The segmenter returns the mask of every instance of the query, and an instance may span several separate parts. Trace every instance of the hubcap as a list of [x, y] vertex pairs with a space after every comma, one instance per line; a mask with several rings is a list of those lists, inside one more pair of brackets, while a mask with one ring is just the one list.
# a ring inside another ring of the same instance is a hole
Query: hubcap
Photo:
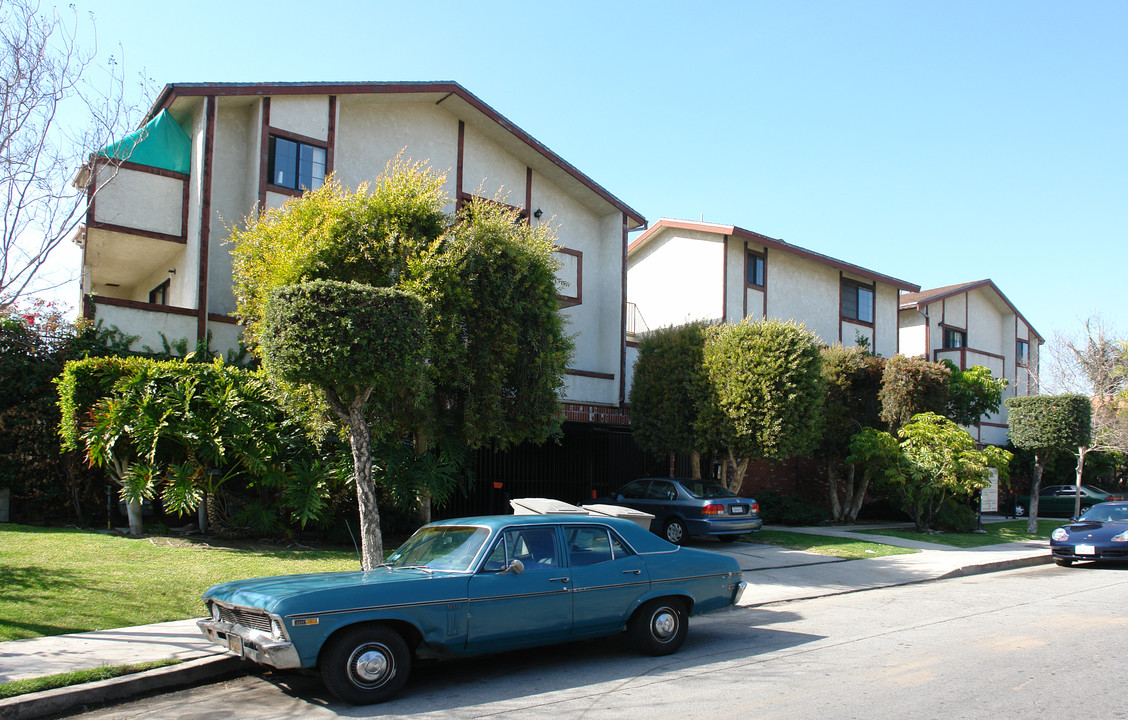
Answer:
[[652, 625], [654, 636], [661, 641], [667, 641], [676, 633], [678, 622], [676, 614], [668, 608], [663, 608], [653, 615]]
[[349, 666], [350, 679], [357, 685], [361, 687], [371, 687], [382, 684], [395, 672], [394, 662], [389, 649], [384, 645], [376, 643], [370, 643], [356, 648], [350, 657]]
[[666, 533], [668, 541], [675, 543], [679, 543], [683, 538], [684, 533], [680, 524], [672, 523], [667, 528]]

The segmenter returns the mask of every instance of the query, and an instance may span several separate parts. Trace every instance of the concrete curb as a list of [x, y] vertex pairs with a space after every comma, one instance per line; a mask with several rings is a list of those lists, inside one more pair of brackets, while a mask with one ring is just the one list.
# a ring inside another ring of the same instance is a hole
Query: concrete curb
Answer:
[[1048, 564], [1054, 562], [1051, 554], [1047, 553], [1025, 558], [1018, 558], [957, 568], [934, 579], [937, 580], [950, 579], [1005, 570]]
[[253, 664], [232, 655], [216, 655], [169, 666], [95, 682], [37, 692], [0, 700], [0, 720], [24, 720], [62, 713], [80, 706], [97, 704], [132, 698], [145, 693], [185, 686], [216, 679], [220, 677], [244, 674], [255, 668]]

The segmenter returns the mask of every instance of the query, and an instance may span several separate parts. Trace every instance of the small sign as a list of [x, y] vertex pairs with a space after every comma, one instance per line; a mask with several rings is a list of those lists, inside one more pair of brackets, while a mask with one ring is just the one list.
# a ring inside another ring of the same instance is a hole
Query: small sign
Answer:
[[990, 483], [988, 487], [982, 489], [980, 493], [980, 512], [998, 512], [999, 508], [999, 482], [998, 471], [994, 468], [989, 468], [989, 477]]

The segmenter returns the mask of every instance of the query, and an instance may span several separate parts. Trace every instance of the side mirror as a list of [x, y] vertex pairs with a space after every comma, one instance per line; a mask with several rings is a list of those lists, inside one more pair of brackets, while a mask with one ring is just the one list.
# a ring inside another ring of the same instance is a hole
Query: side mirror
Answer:
[[525, 568], [523, 563], [518, 559], [514, 559], [510, 564], [503, 572], [509, 574], [519, 575], [523, 572]]

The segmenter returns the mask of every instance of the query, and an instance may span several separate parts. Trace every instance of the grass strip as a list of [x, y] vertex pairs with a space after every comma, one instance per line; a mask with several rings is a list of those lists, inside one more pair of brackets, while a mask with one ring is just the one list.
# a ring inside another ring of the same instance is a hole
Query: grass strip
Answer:
[[985, 533], [920, 533], [906, 529], [858, 529], [854, 531], [874, 535], [881, 535], [964, 548], [969, 548], [1047, 538], [1054, 529], [1065, 524], [1066, 520], [1038, 519], [1038, 532], [1033, 534], [1027, 532], [1027, 520], [1019, 520], [984, 524]]
[[862, 559], [916, 553], [917, 550], [865, 541], [833, 536], [827, 536], [776, 530], [763, 530], [743, 537], [746, 542], [768, 544], [823, 555], [848, 559]]
[[231, 542], [187, 537], [154, 537], [132, 538], [74, 529], [0, 524], [0, 641], [118, 628], [203, 616], [205, 610], [200, 598], [203, 591], [214, 584], [243, 578], [359, 569], [359, 562], [353, 549], [317, 549], [262, 542]]
[[26, 694], [104, 680], [177, 664], [180, 660], [168, 659], [160, 661], [118, 666], [105, 666], [93, 669], [50, 675], [41, 677], [21, 679], [0, 683], [0, 700]]

